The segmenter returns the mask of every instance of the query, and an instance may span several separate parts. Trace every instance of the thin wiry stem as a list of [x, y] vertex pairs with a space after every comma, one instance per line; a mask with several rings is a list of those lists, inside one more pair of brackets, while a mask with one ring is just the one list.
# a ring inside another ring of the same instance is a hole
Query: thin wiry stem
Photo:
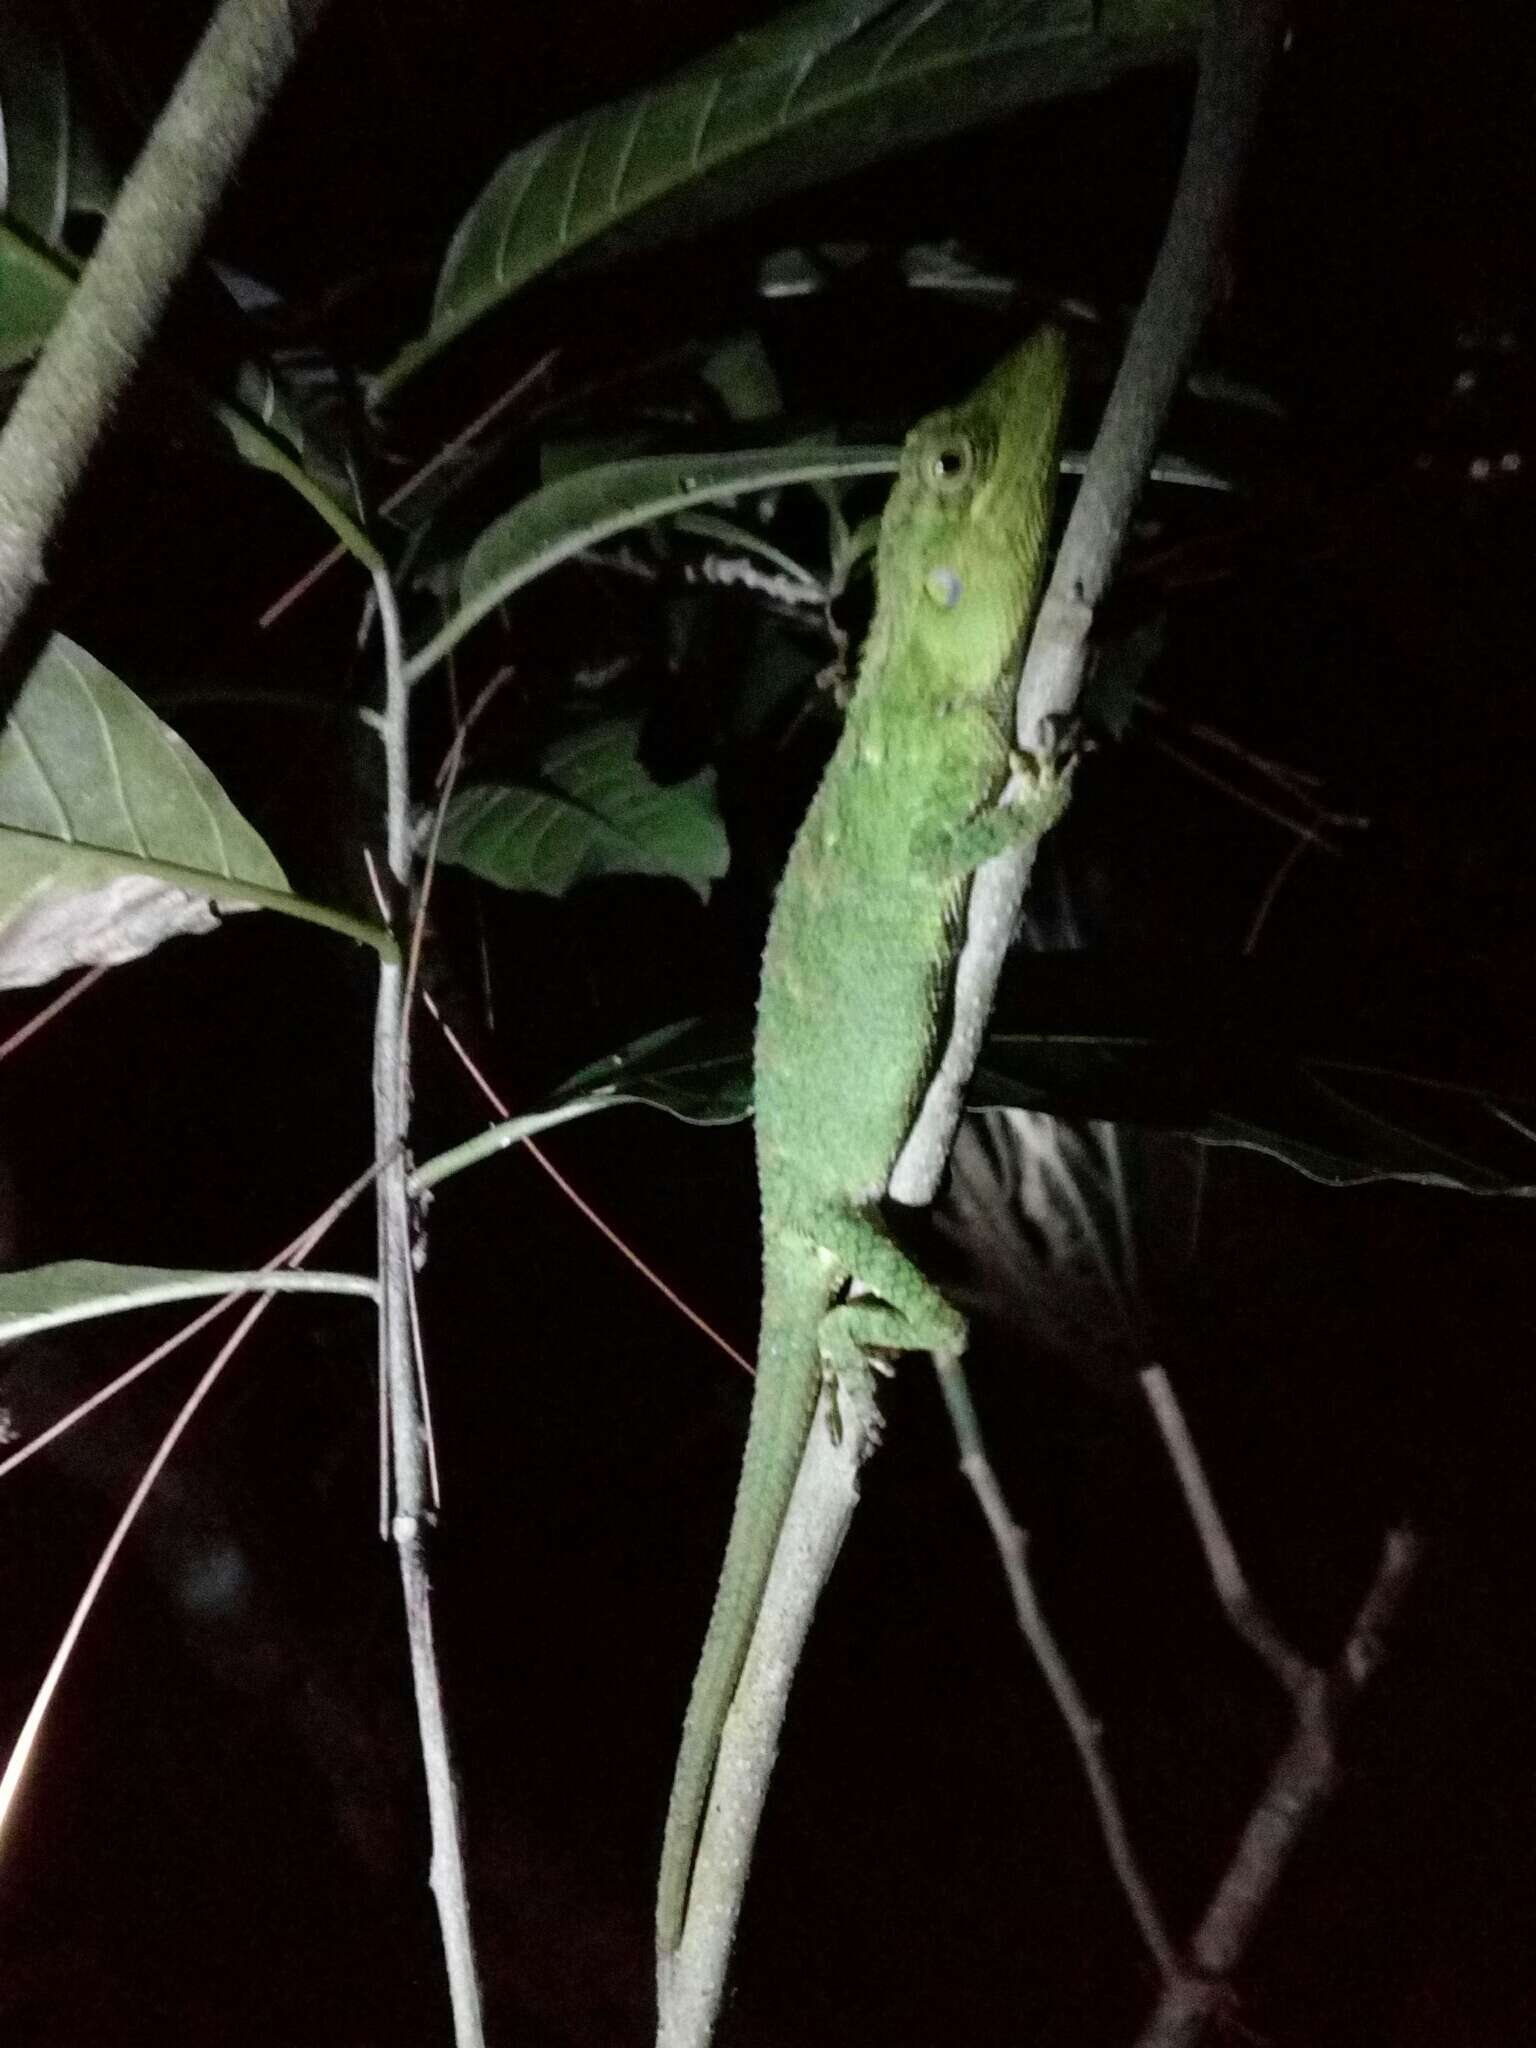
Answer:
[[1241, 1960], [1305, 1832], [1339, 1783], [1338, 1732], [1343, 1717], [1376, 1670], [1417, 1569], [1421, 1545], [1413, 1530], [1395, 1527], [1385, 1535], [1377, 1571], [1343, 1645], [1330, 1668], [1315, 1666], [1288, 1643], [1251, 1590], [1221, 1517], [1170, 1380], [1156, 1365], [1140, 1376], [1196, 1530], [1218, 1600], [1234, 1630], [1267, 1667], [1293, 1703], [1292, 1731], [1244, 1825], [1237, 1845], [1189, 1944], [1189, 1967], [1167, 1984], [1136, 2048], [1192, 2048], [1234, 2005], [1229, 1979]]
[[[392, 1508], [388, 1520], [401, 1578], [432, 1841], [430, 1878], [443, 1944], [457, 2048], [483, 2048], [484, 2030], [469, 1910], [463, 1842], [439, 1660], [436, 1652], [426, 1548], [436, 1497], [427, 1433], [412, 1295], [414, 1241], [406, 1156], [410, 1093], [406, 969], [381, 958], [375, 1019], [373, 1089], [376, 1152], [384, 1162], [377, 1188], [380, 1376], [388, 1422]], [[387, 574], [377, 573], [374, 585], [385, 656], [383, 739], [386, 789], [385, 850], [395, 914], [408, 897], [411, 861], [408, 765], [409, 711], [398, 610]]]
[[1151, 1886], [1139, 1864], [1104, 1748], [1102, 1727], [1085, 1702], [1038, 1599], [1028, 1567], [1027, 1535], [1013, 1516], [988, 1455], [964, 1374], [958, 1359], [940, 1362], [938, 1378], [960, 1452], [960, 1468], [972, 1487], [995, 1543], [1020, 1629], [1040, 1669], [1078, 1755], [1113, 1870], [1140, 1934], [1166, 1985], [1176, 1985], [1184, 1969], [1165, 1926]]

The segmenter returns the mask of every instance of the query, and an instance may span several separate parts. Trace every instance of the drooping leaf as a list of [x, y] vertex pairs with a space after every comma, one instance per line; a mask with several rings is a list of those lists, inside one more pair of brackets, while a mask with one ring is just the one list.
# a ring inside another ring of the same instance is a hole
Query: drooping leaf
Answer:
[[105, 214], [114, 188], [77, 105], [58, 38], [14, 8], [8, 10], [0, 40], [0, 211], [5, 217], [0, 227], [0, 369], [14, 368], [37, 354], [68, 298], [77, 266], [63, 241], [71, 213]]
[[406, 664], [407, 680], [418, 681], [480, 621], [518, 589], [587, 548], [624, 531], [690, 507], [788, 483], [893, 472], [900, 452], [894, 447], [836, 447], [804, 444], [718, 455], [644, 457], [586, 468], [536, 490], [482, 532], [466, 555], [460, 578], [458, 611]]
[[[1447, 1077], [1431, 1053], [1413, 1050], [1441, 1008], [1437, 994], [1404, 986], [1386, 1009], [1387, 991], [1378, 988], [1370, 1015], [1343, 1010], [1335, 993], [1315, 1000], [1295, 979], [1213, 964], [1187, 981], [1079, 954], [1035, 957], [1009, 975], [969, 1094], [971, 1106], [1035, 1109], [1070, 1118], [1132, 1122], [1181, 1132], [1203, 1144], [1260, 1150], [1305, 1176], [1336, 1187], [1386, 1179], [1505, 1195], [1536, 1193], [1536, 1107], [1499, 1088]], [[1012, 1022], [1023, 1008], [1040, 1018], [1039, 1025]]]
[[348, 1295], [367, 1300], [377, 1299], [377, 1282], [365, 1275], [304, 1269], [267, 1272], [184, 1270], [120, 1265], [92, 1260], [72, 1260], [0, 1274], [0, 1345], [72, 1323], [175, 1302], [242, 1292], [297, 1292]]
[[552, 1127], [621, 1103], [642, 1103], [694, 1124], [717, 1125], [742, 1120], [750, 1114], [750, 1075], [748, 1029], [745, 1020], [694, 1019], [664, 1027], [570, 1076], [544, 1107], [504, 1121], [420, 1165], [411, 1177], [412, 1192], [422, 1192]]
[[428, 330], [377, 378], [373, 395], [380, 400], [522, 285], [575, 252], [608, 254], [701, 229], [775, 196], [863, 166], [891, 153], [999, 116], [1021, 104], [1094, 89], [1135, 67], [1186, 55], [1205, 13], [1202, 0], [822, 0], [813, 0], [738, 35], [665, 81], [568, 120], [511, 153], [456, 230], [443, 264]]
[[293, 896], [277, 861], [191, 748], [117, 677], [75, 642], [55, 634], [27, 679], [0, 737], [0, 987], [35, 986], [75, 967], [135, 959], [174, 935], [210, 931], [217, 923], [215, 908], [270, 907], [389, 948], [389, 935]]
[[[1256, 1149], [1306, 1177], [1339, 1187], [1386, 1179], [1506, 1196], [1536, 1195], [1536, 1103], [1445, 1079], [1432, 1071], [1309, 1054], [1244, 1029], [1234, 1040], [1177, 1029], [1133, 990], [1127, 1007], [1142, 1010], [1107, 1028], [1098, 1002], [1085, 1004], [1080, 1029], [1053, 999], [1051, 1022], [1027, 1031], [1003, 1025], [990, 1033], [967, 1100], [972, 1110], [1006, 1107], [1045, 1113], [1077, 1124], [1108, 1122], [1152, 1127], [1210, 1145]], [[550, 1100], [559, 1105], [641, 1103], [697, 1123], [724, 1123], [750, 1114], [750, 1028], [745, 1017], [690, 1020], [647, 1035], [569, 1078]]]
[[83, 120], [59, 40], [46, 26], [11, 8], [0, 43], [0, 209], [49, 246], [59, 242], [70, 213], [106, 214], [115, 189], [89, 125]]
[[585, 1100], [610, 1104], [639, 1103], [664, 1110], [683, 1121], [707, 1126], [740, 1121], [751, 1114], [750, 1028], [746, 1018], [708, 1017], [685, 1020], [653, 1031], [571, 1075], [550, 1098], [556, 1104]]
[[439, 844], [439, 857], [501, 887], [561, 896], [583, 878], [614, 873], [673, 876], [707, 899], [710, 884], [727, 870], [729, 849], [715, 800], [712, 768], [671, 786], [655, 783], [638, 759], [639, 720], [610, 720], [562, 738], [547, 750], [541, 763], [544, 788], [491, 782], [467, 787], [449, 804]]

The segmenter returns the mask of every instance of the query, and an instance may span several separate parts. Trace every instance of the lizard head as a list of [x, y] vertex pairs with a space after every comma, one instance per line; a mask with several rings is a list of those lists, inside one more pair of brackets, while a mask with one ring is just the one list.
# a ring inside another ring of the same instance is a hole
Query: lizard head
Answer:
[[975, 675], [978, 688], [994, 687], [997, 670], [1016, 653], [1030, 622], [1054, 495], [1059, 427], [1067, 376], [1066, 344], [1057, 330], [1045, 327], [996, 367], [964, 403], [935, 412], [914, 426], [904, 446], [900, 472], [882, 521], [877, 567], [880, 608], [896, 642], [915, 636], [949, 674]]

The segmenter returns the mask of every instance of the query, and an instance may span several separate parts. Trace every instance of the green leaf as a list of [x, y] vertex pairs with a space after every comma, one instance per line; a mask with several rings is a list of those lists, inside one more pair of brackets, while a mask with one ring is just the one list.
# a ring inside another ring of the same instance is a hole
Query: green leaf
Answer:
[[1170, 61], [1191, 51], [1206, 0], [834, 0], [811, 0], [760, 27], [740, 34], [667, 80], [557, 126], [509, 155], [458, 227], [443, 263], [428, 331], [376, 378], [372, 397], [381, 400], [518, 288], [576, 251], [615, 253], [700, 229], [779, 195], [1003, 114], [1022, 104], [1097, 88], [1134, 66]]
[[[1342, 1007], [1336, 990], [1316, 991], [1242, 963], [1211, 963], [1174, 983], [1164, 967], [1077, 953], [1034, 956], [1012, 968], [970, 1092], [971, 1106], [1034, 1109], [1064, 1117], [1144, 1124], [1182, 1132], [1203, 1144], [1259, 1150], [1307, 1177], [1337, 1187], [1387, 1178], [1487, 1194], [1524, 1195], [1536, 1192], [1536, 1147], [1531, 1106], [1497, 1089], [1448, 1079], [1415, 1044], [1443, 1011], [1444, 996], [1432, 987], [1373, 985], [1372, 1013]], [[1022, 1009], [1030, 1015], [1027, 1029], [1010, 1023]]]
[[0, 225], [0, 370], [15, 368], [37, 355], [68, 299], [79, 265], [62, 240], [71, 213], [105, 213], [111, 202], [112, 184], [77, 109], [58, 39], [11, 8], [0, 36], [0, 210], [6, 218]]
[[[62, 239], [71, 212], [107, 212], [115, 191], [75, 113], [57, 41], [8, 21], [0, 43], [0, 227], [0, 370], [15, 368], [38, 354], [68, 301], [82, 265]], [[344, 456], [324, 430], [317, 402], [300, 400], [292, 382], [268, 366], [248, 362], [239, 367], [232, 402], [199, 391], [200, 402], [225, 427], [242, 459], [278, 475], [311, 504], [352, 553], [372, 568], [383, 564], [346, 510], [356, 502]], [[222, 271], [242, 312], [255, 303], [258, 290], [236, 272]]]
[[[1492, 1090], [1450, 1082], [1435, 1074], [1302, 1054], [1247, 1028], [1220, 1041], [1194, 1024], [1170, 1028], [1164, 1003], [1152, 1029], [1110, 1031], [1094, 1022], [1096, 986], [1073, 972], [1046, 996], [1056, 1021], [1028, 1032], [1004, 1027], [991, 1031], [969, 1093], [968, 1108], [1014, 1107], [1073, 1121], [1141, 1125], [1178, 1132], [1203, 1145], [1254, 1148], [1308, 1178], [1339, 1187], [1389, 1178], [1472, 1193], [1536, 1196], [1536, 1106]], [[745, 1018], [704, 1018], [655, 1031], [571, 1076], [550, 1100], [571, 1115], [622, 1103], [641, 1103], [698, 1124], [727, 1123], [751, 1114], [750, 1026]], [[1134, 989], [1121, 1007], [1156, 1015], [1156, 999]], [[1081, 956], [1057, 957], [1050, 967], [1091, 965]], [[1075, 1009], [1084, 1028], [1067, 1028], [1061, 1014]], [[1046, 963], [1036, 957], [1028, 970], [1034, 988]]]
[[638, 428], [625, 433], [588, 434], [553, 437], [542, 444], [540, 451], [540, 483], [547, 486], [597, 467], [632, 460], [654, 451], [657, 441], [648, 428]]
[[625, 1103], [645, 1104], [697, 1125], [719, 1125], [742, 1120], [751, 1115], [750, 1028], [745, 1018], [717, 1017], [687, 1019], [650, 1032], [570, 1076], [552, 1095], [552, 1105], [585, 1101], [596, 1107]]
[[70, 213], [106, 214], [115, 188], [74, 97], [60, 42], [52, 31], [30, 21], [25, 11], [8, 9], [4, 36], [0, 38], [0, 209], [48, 247], [59, 243]]
[[712, 1126], [741, 1120], [750, 1114], [749, 1033], [745, 1021], [697, 1019], [662, 1027], [573, 1075], [558, 1089], [546, 1107], [507, 1120], [422, 1164], [411, 1176], [411, 1193], [423, 1192], [545, 1130], [599, 1110], [625, 1103], [644, 1103], [692, 1123]]
[[205, 400], [214, 418], [222, 425], [242, 460], [280, 478], [315, 511], [349, 553], [370, 571], [383, 570], [385, 560], [345, 507], [356, 502], [356, 494], [336, 452], [307, 432], [264, 366], [249, 362], [240, 366], [239, 387], [252, 394], [261, 410], [215, 398]]
[[0, 371], [15, 369], [37, 355], [60, 316], [74, 286], [75, 270], [63, 257], [46, 251], [5, 221], [0, 221]]
[[391, 949], [389, 934], [293, 896], [275, 858], [191, 748], [122, 681], [66, 636], [54, 635], [26, 681], [0, 737], [0, 987], [35, 986], [77, 966], [134, 960], [173, 935], [211, 931], [218, 923], [214, 907], [271, 907]]
[[639, 720], [606, 721], [561, 739], [548, 749], [540, 765], [550, 788], [487, 783], [468, 787], [449, 804], [439, 844], [439, 857], [501, 887], [561, 896], [583, 878], [612, 873], [675, 876], [704, 898], [728, 866], [729, 848], [715, 802], [713, 769], [706, 769], [684, 782], [660, 786], [638, 761]]
[[[225, 429], [242, 460], [278, 476], [318, 513], [348, 551], [371, 570], [383, 568], [383, 559], [345, 507], [357, 501], [344, 455], [324, 432], [313, 407], [303, 410], [268, 367], [248, 360], [238, 370], [233, 402], [199, 389], [195, 394], [208, 413]], [[63, 310], [78, 278], [78, 264], [66, 249], [45, 249], [0, 220], [0, 370], [14, 367], [38, 353]]]
[[895, 471], [900, 457], [896, 447], [788, 446], [715, 455], [665, 455], [598, 465], [564, 477], [537, 490], [484, 530], [470, 548], [461, 573], [458, 612], [406, 663], [406, 680], [416, 683], [480, 621], [526, 583], [602, 540], [679, 510], [765, 488], [835, 476], [858, 476]]
[[302, 1269], [269, 1272], [184, 1270], [120, 1265], [89, 1260], [71, 1260], [0, 1275], [0, 1345], [68, 1324], [174, 1302], [244, 1292], [301, 1292], [351, 1296], [372, 1301], [377, 1297], [377, 1282], [363, 1275]]

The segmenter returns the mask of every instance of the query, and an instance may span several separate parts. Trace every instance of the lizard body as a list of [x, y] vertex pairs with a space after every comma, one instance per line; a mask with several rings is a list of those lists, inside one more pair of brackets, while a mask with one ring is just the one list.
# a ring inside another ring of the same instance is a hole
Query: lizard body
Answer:
[[[964, 404], [933, 414], [912, 429], [881, 525], [876, 562], [876, 606], [844, 728], [791, 852], [776, 894], [764, 956], [754, 1055], [754, 1109], [764, 1248], [763, 1308], [749, 1433], [722, 1573], [683, 1732], [666, 1828], [657, 1914], [657, 1944], [664, 1955], [679, 1945], [698, 1836], [725, 1718], [738, 1683], [824, 1374], [835, 1373], [851, 1391], [863, 1383], [869, 1350], [961, 1352], [965, 1321], [886, 1234], [879, 1204], [946, 1040], [951, 985], [971, 875], [985, 858], [1046, 831], [1064, 805], [1064, 778], [1015, 754], [1011, 724], [1017, 666], [1042, 581], [1067, 368], [1061, 336], [1045, 329], [1002, 363]], [[1014, 769], [1030, 771], [1022, 799], [1000, 802]], [[843, 1298], [855, 1280], [868, 1292], [853, 1302]]]

